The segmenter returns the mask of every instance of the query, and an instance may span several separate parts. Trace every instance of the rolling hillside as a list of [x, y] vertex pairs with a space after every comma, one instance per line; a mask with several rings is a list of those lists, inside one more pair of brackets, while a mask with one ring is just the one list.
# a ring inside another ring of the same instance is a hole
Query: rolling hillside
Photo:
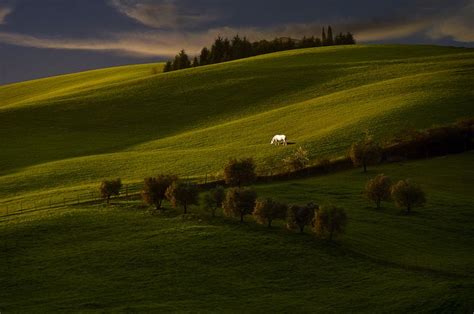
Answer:
[[[102, 204], [71, 206], [31, 219], [26, 215], [0, 224], [0, 286], [0, 311], [5, 312], [208, 312], [360, 312], [395, 313], [405, 312], [467, 313], [474, 307], [473, 247], [474, 243], [473, 214], [474, 160], [472, 152], [458, 155], [406, 163], [379, 165], [364, 174], [358, 169], [321, 177], [255, 186], [260, 196], [270, 196], [286, 202], [304, 204], [310, 200], [319, 203], [330, 201], [346, 208], [349, 219], [347, 233], [335, 243], [328, 243], [311, 235], [289, 232], [282, 228], [283, 222], [277, 221], [272, 229], [256, 224], [247, 216], [245, 225], [223, 217], [221, 212], [214, 220], [194, 206], [190, 210], [191, 214], [182, 217], [179, 211], [170, 209], [164, 214], [150, 215], [140, 201], [116, 202], [108, 208]], [[382, 210], [377, 210], [360, 193], [367, 179], [382, 171], [395, 180], [408, 177], [421, 184], [427, 193], [428, 203], [410, 216], [403, 215], [390, 203], [384, 203]]]
[[[103, 179], [121, 177], [124, 182], [138, 182], [160, 172], [199, 177], [218, 172], [229, 157], [255, 157], [258, 167], [279, 167], [281, 159], [300, 145], [308, 150], [312, 158], [341, 156], [368, 128], [380, 140], [407, 128], [424, 128], [474, 115], [474, 49], [429, 46], [361, 45], [288, 51], [221, 64], [162, 74], [162, 64], [149, 64], [105, 69], [0, 86], [0, 287], [0, 312], [237, 312], [471, 312], [474, 307], [473, 253], [474, 239], [472, 199], [474, 161], [473, 152], [424, 160], [371, 166], [367, 174], [355, 169], [313, 178], [255, 185], [260, 198], [267, 196], [292, 204], [332, 202], [346, 209], [348, 216], [348, 232], [335, 243], [284, 230], [284, 221], [276, 221], [273, 229], [258, 225], [248, 216], [244, 225], [219, 213], [217, 219], [193, 205], [189, 215], [181, 215], [177, 209], [151, 215], [141, 201], [132, 199], [114, 201], [110, 207], [94, 202], [71, 205], [65, 198], [77, 199], [86, 190], [96, 196], [98, 183]], [[396, 180], [410, 178], [421, 185], [427, 194], [428, 204], [406, 217], [390, 202], [377, 211], [360, 193], [368, 179], [381, 172]], [[295, 145], [275, 148], [269, 144], [272, 135], [284, 132]], [[40, 207], [56, 199], [60, 205]], [[24, 204], [34, 204], [34, 208], [25, 210]]]
[[145, 176], [165, 171], [188, 176], [201, 176], [218, 172], [228, 157], [251, 156], [260, 164], [278, 161], [295, 147], [279, 148], [271, 147], [268, 142], [275, 133], [286, 133], [290, 140], [308, 149], [313, 157], [339, 156], [345, 152], [350, 143], [368, 129], [381, 138], [408, 127], [427, 127], [437, 123], [452, 122], [461, 117], [474, 116], [474, 49], [427, 46], [358, 45], [347, 47], [330, 47], [289, 51], [221, 64], [169, 73], [159, 73], [162, 64], [142, 65], [99, 70], [9, 85], [0, 87], [0, 136], [2, 143], [0, 154], [0, 198], [4, 199], [88, 187], [105, 178], [120, 176], [124, 181], [139, 181]]

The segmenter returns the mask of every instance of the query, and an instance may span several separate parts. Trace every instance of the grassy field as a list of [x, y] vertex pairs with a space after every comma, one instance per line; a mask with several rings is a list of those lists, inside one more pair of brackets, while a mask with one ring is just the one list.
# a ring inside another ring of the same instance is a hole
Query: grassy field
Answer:
[[233, 62], [168, 73], [160, 73], [162, 64], [152, 64], [106, 69], [9, 85], [0, 86], [0, 136], [2, 143], [0, 154], [0, 203], [12, 199], [64, 193], [74, 195], [74, 191], [94, 186], [103, 178], [120, 177], [127, 182], [136, 182], [147, 176], [160, 172], [170, 172], [187, 176], [202, 176], [218, 172], [229, 157], [254, 157], [260, 166], [278, 162], [293, 150], [294, 146], [276, 149], [268, 144], [274, 134], [284, 133], [293, 141], [309, 150], [312, 158], [342, 155], [353, 140], [360, 137], [365, 129], [369, 129], [379, 138], [385, 138], [407, 127], [423, 128], [438, 123], [452, 122], [461, 117], [473, 116], [474, 51], [470, 49], [430, 46], [358, 45], [347, 47], [329, 47], [282, 52]]
[[[474, 239], [473, 191], [474, 161], [472, 153], [420, 161], [370, 167], [367, 175], [357, 169], [319, 177], [255, 186], [260, 196], [270, 196], [289, 203], [332, 202], [345, 208], [349, 217], [348, 233], [335, 244], [316, 239], [310, 232], [302, 235], [284, 230], [281, 220], [272, 230], [255, 224], [249, 216], [245, 225], [222, 217], [212, 219], [195, 207], [187, 217], [174, 210], [152, 216], [140, 201], [120, 201], [109, 207], [95, 203], [71, 205], [65, 199], [78, 200], [85, 192], [95, 196], [100, 180], [119, 177], [126, 183], [138, 183], [145, 177], [164, 172], [192, 178], [217, 175], [229, 157], [254, 157], [258, 170], [281, 167], [281, 160], [300, 145], [309, 151], [311, 159], [343, 156], [350, 144], [369, 129], [381, 141], [406, 128], [424, 128], [474, 116], [474, 49], [448, 47], [387, 45], [358, 45], [286, 51], [232, 62], [161, 74], [162, 64], [149, 64], [112, 68], [0, 86], [0, 304], [0, 312], [151, 312], [162, 311], [245, 312], [471, 312], [474, 308], [474, 277], [472, 272]], [[390, 203], [378, 212], [361, 194], [367, 179], [382, 172], [396, 179], [410, 178], [421, 184], [428, 194], [428, 204], [407, 217]], [[284, 133], [295, 145], [275, 147], [268, 144], [273, 135]], [[66, 204], [42, 209], [43, 204], [62, 202]], [[35, 206], [23, 211], [25, 204]]]
[[[101, 205], [62, 208], [53, 213], [20, 217], [4, 222], [1, 227], [0, 308], [1, 312], [148, 312], [152, 311], [257, 312], [471, 312], [474, 307], [474, 278], [472, 274], [474, 237], [473, 191], [474, 159], [472, 153], [421, 161], [377, 166], [364, 175], [359, 169], [321, 177], [255, 186], [260, 196], [271, 196], [290, 203], [333, 202], [346, 208], [349, 218], [348, 233], [335, 244], [319, 240], [309, 233], [301, 235], [289, 232], [278, 226], [271, 229], [254, 224], [249, 216], [243, 226], [234, 220], [219, 217], [211, 219], [196, 208], [191, 209], [192, 214], [183, 217], [175, 209], [161, 215], [150, 215], [139, 202], [119, 202], [108, 208]], [[427, 193], [428, 203], [410, 216], [401, 215], [400, 210], [387, 203], [379, 212], [360, 194], [367, 179], [382, 171], [395, 180], [408, 177], [421, 184]]]

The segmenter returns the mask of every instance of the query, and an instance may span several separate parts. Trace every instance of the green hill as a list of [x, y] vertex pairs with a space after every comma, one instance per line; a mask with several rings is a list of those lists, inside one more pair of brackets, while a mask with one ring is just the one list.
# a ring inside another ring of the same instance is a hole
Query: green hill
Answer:
[[293, 148], [276, 148], [268, 145], [272, 135], [285, 133], [291, 141], [308, 149], [312, 158], [342, 155], [353, 140], [359, 137], [368, 128], [380, 139], [408, 127], [421, 128], [473, 115], [474, 49], [430, 46], [359, 45], [296, 50], [170, 73], [158, 73], [163, 64], [142, 65], [107, 69], [50, 78], [10, 85], [0, 86], [0, 136], [2, 143], [0, 154], [0, 198], [7, 199], [15, 196], [61, 189], [65, 190], [88, 186], [103, 178], [120, 176], [124, 181], [139, 181], [145, 176], [161, 172], [173, 172], [180, 175], [201, 176], [218, 172], [229, 157], [251, 156], [259, 163], [275, 164]]
[[[190, 216], [182, 216], [174, 209], [158, 216], [146, 213], [140, 202], [119, 202], [108, 208], [103, 205], [66, 207], [30, 220], [27, 216], [2, 222], [0, 230], [0, 286], [0, 311], [5, 312], [307, 312], [368, 312], [372, 313], [429, 312], [467, 313], [474, 307], [474, 280], [472, 272], [474, 236], [473, 219], [474, 158], [472, 153], [421, 161], [377, 166], [365, 175], [358, 169], [322, 177], [257, 186], [258, 195], [275, 197], [281, 201], [298, 203], [331, 201], [346, 208], [349, 219], [347, 234], [332, 245], [307, 233], [302, 235], [284, 230], [281, 221], [272, 229], [254, 224], [248, 216], [245, 224], [219, 216], [213, 220], [193, 206]], [[396, 180], [409, 177], [423, 186], [429, 203], [409, 216], [402, 215], [391, 203], [384, 203], [382, 210], [377, 210], [360, 193], [367, 179], [381, 171]]]

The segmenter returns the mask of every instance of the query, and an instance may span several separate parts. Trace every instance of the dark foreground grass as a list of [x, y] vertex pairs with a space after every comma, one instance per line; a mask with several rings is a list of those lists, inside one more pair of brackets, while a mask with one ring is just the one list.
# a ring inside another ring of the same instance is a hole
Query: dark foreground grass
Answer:
[[317, 239], [309, 233], [301, 235], [278, 228], [269, 229], [256, 225], [248, 217], [246, 225], [222, 218], [211, 219], [194, 209], [194, 214], [182, 217], [175, 209], [160, 215], [151, 215], [138, 203], [120, 203], [108, 208], [101, 206], [69, 208], [67, 212], [46, 217], [35, 216], [31, 221], [11, 221], [1, 224], [0, 307], [1, 312], [111, 312], [191, 312], [409, 312], [471, 312], [473, 308], [474, 282], [471, 270], [473, 239], [472, 158], [472, 153], [425, 161], [381, 166], [371, 171], [369, 176], [381, 172], [398, 179], [409, 176], [422, 185], [428, 193], [428, 205], [411, 216], [403, 216], [390, 204], [378, 212], [360, 196], [360, 191], [367, 177], [357, 170], [324, 177], [258, 186], [259, 193], [292, 202], [331, 201], [346, 207], [350, 218], [347, 235], [336, 244]]

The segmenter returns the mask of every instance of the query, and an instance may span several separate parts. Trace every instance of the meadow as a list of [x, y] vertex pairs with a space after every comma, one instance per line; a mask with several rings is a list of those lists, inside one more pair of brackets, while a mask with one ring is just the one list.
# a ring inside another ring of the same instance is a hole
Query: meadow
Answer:
[[[66, 202], [55, 207], [23, 211], [22, 203], [46, 204], [52, 200], [77, 199], [84, 193], [97, 193], [100, 181], [120, 177], [125, 184], [139, 184], [146, 177], [168, 172], [189, 179], [218, 178], [228, 158], [253, 157], [259, 172], [281, 169], [283, 159], [300, 146], [308, 151], [311, 159], [344, 157], [350, 145], [370, 131], [380, 142], [408, 129], [421, 129], [474, 116], [474, 50], [465, 48], [398, 45], [355, 45], [294, 50], [162, 74], [162, 63], [110, 68], [0, 86], [0, 297], [0, 312], [147, 312], [164, 311], [243, 312], [472, 312], [474, 289], [472, 266], [474, 262], [473, 176], [474, 160], [472, 152], [424, 160], [375, 165], [365, 174], [356, 169], [303, 179], [254, 185], [260, 197], [271, 197], [290, 204], [333, 203], [346, 209], [349, 219], [347, 233], [332, 243], [317, 238], [309, 230], [304, 234], [289, 232], [280, 220], [270, 229], [256, 224], [250, 216], [243, 225], [219, 213], [215, 219], [195, 206], [187, 216], [171, 208], [164, 213], [154, 213], [137, 198], [115, 200], [110, 207], [98, 202], [74, 205]], [[381, 172], [396, 180], [410, 178], [421, 185], [427, 194], [428, 204], [407, 217], [390, 202], [377, 211], [362, 193], [366, 181]], [[274, 134], [285, 134], [294, 145], [275, 147], [269, 144]]]
[[[0, 310], [7, 312], [147, 312], [151, 311], [258, 312], [468, 312], [474, 307], [474, 282], [472, 273], [474, 236], [472, 207], [474, 202], [470, 194], [474, 187], [472, 179], [474, 166], [472, 153], [426, 160], [377, 166], [365, 174], [356, 169], [327, 176], [255, 186], [260, 196], [270, 196], [286, 202], [304, 204], [310, 200], [318, 203], [333, 202], [346, 208], [349, 218], [347, 233], [334, 244], [317, 238], [308, 231], [304, 234], [286, 231], [281, 222], [271, 229], [254, 223], [249, 216], [243, 225], [236, 220], [222, 217], [221, 213], [214, 219], [196, 207], [191, 208], [191, 214], [183, 217], [180, 210], [169, 209], [163, 214], [151, 214], [140, 201], [116, 201], [109, 208], [103, 204], [62, 208], [58, 212], [22, 217], [4, 222], [0, 230], [2, 257], [1, 274]], [[394, 180], [409, 177], [422, 185], [428, 195], [428, 204], [410, 216], [403, 215], [392, 203], [385, 203], [380, 211], [360, 194], [367, 179], [381, 172], [391, 176]]]
[[128, 182], [139, 182], [146, 176], [162, 172], [169, 172], [184, 176], [200, 176], [217, 173], [229, 157], [254, 157], [260, 167], [278, 167], [282, 157], [290, 154], [294, 147], [276, 149], [268, 145], [273, 135], [283, 133], [292, 141], [308, 150], [312, 158], [339, 156], [346, 153], [348, 146], [368, 128], [380, 140], [407, 128], [423, 128], [439, 123], [449, 123], [474, 114], [472, 89], [474, 58], [472, 49], [426, 46], [355, 45], [357, 46], [315, 48], [276, 53], [227, 63], [168, 73], [157, 73], [163, 64], [143, 65], [106, 69], [15, 84], [0, 87], [0, 136], [3, 140], [0, 156], [0, 198], [5, 201], [28, 195], [65, 193], [78, 187], [90, 188], [102, 179], [119, 177]]

